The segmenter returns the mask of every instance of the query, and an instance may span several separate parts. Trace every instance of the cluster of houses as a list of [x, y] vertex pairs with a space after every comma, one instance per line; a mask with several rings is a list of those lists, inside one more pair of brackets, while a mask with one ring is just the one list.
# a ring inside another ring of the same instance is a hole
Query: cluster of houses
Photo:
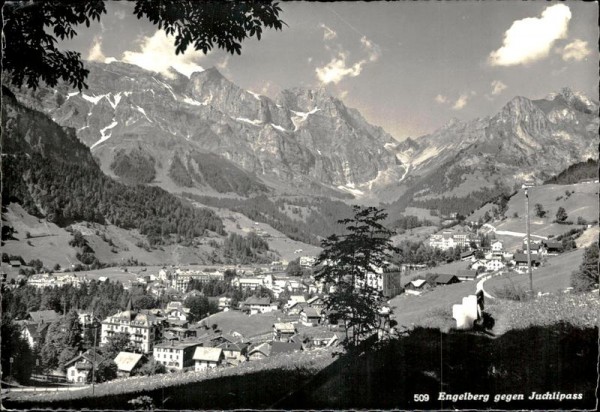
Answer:
[[[496, 272], [509, 267], [518, 272], [523, 273], [528, 270], [527, 240], [525, 238], [522, 245], [515, 253], [505, 250], [502, 240], [496, 240], [491, 243], [489, 250], [478, 255], [477, 250], [469, 250], [461, 254], [461, 260], [468, 263], [468, 267], [449, 274], [435, 274], [429, 273], [420, 278], [414, 279], [404, 285], [405, 293], [417, 295], [428, 289], [438, 286], [474, 280], [488, 272]], [[561, 242], [549, 240], [532, 240], [529, 246], [531, 266], [534, 270], [541, 265], [544, 256], [553, 256], [563, 252], [563, 246]]]
[[[109, 361], [102, 349], [114, 334], [124, 334], [130, 338], [127, 350], [119, 353], [113, 360], [117, 366], [117, 377], [124, 377], [133, 375], [147, 362], [153, 359], [170, 371], [202, 370], [219, 366], [235, 366], [243, 362], [252, 361], [284, 353], [291, 353], [312, 348], [336, 345], [341, 337], [335, 325], [330, 325], [325, 315], [323, 298], [318, 296], [308, 299], [303, 295], [293, 295], [285, 306], [283, 312], [278, 312], [278, 321], [274, 322], [271, 330], [247, 337], [238, 332], [224, 333], [214, 327], [209, 327], [205, 322], [191, 323], [190, 310], [178, 301], [170, 302], [164, 309], [132, 310], [129, 302], [127, 309], [114, 314], [101, 321], [99, 348], [80, 353], [65, 364], [65, 380], [74, 383], [84, 383], [89, 381], [89, 374], [102, 363]], [[32, 348], [39, 344], [49, 325], [60, 320], [61, 315], [52, 310], [29, 312], [26, 319], [17, 322], [21, 327], [21, 332]], [[242, 308], [261, 314], [277, 308], [268, 299], [250, 298], [240, 304]], [[79, 316], [81, 324], [90, 326], [99, 324], [90, 314], [81, 312]], [[55, 371], [54, 376], [60, 376], [61, 372]]]

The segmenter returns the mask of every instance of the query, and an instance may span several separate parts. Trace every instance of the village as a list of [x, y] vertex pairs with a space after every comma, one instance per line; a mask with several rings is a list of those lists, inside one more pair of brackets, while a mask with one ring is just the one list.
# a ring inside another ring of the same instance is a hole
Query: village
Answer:
[[[119, 268], [125, 277], [115, 278], [129, 291], [135, 289], [155, 298], [159, 307], [148, 309], [134, 308], [130, 298], [125, 311], [116, 311], [101, 320], [94, 313], [78, 310], [77, 314], [83, 331], [93, 329], [97, 337], [93, 347], [64, 362], [64, 368], [48, 371], [43, 378], [79, 385], [90, 382], [94, 372], [101, 364], [112, 360], [117, 366], [117, 378], [133, 376], [146, 364], [160, 365], [157, 370], [168, 372], [200, 371], [212, 368], [235, 367], [244, 362], [255, 362], [273, 356], [338, 346], [344, 338], [344, 328], [326, 307], [326, 298], [332, 287], [314, 278], [316, 256], [301, 256], [292, 262], [274, 261], [270, 265], [220, 266], [200, 269], [174, 265], [157, 268]], [[427, 243], [430, 247], [445, 251], [457, 248], [462, 251], [459, 261], [437, 267], [433, 274], [426, 265], [406, 264], [394, 265], [367, 275], [366, 282], [388, 300], [400, 295], [419, 296], [437, 288], [461, 282], [470, 282], [509, 272], [524, 273], [528, 266], [526, 240], [514, 250], [506, 250], [502, 241], [494, 239], [484, 248], [475, 232], [444, 230], [430, 236]], [[57, 273], [32, 275], [9, 286], [25, 283], [39, 289], [69, 285], [77, 287], [90, 282], [110, 282], [109, 276], [99, 276], [81, 272]], [[31, 311], [25, 319], [17, 320], [23, 338], [35, 349], [53, 322], [59, 321], [62, 315], [53, 310]], [[227, 295], [207, 297], [213, 311], [195, 314], [184, 304], [191, 298], [204, 295], [204, 285], [220, 284], [237, 291], [237, 298]], [[564, 251], [561, 241], [531, 240], [530, 248], [532, 269], [536, 269], [548, 259]], [[102, 349], [120, 336], [123, 349], [112, 359], [108, 359]]]

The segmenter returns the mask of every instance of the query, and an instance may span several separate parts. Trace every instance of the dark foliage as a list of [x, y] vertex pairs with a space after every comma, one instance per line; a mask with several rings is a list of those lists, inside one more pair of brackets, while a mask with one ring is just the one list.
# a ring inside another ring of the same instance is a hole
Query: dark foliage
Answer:
[[369, 281], [369, 275], [387, 267], [392, 258], [392, 253], [396, 251], [391, 241], [392, 232], [381, 224], [388, 216], [383, 210], [372, 207], [353, 206], [354, 218], [342, 219], [339, 223], [346, 226], [346, 231], [341, 235], [334, 234], [322, 241], [323, 250], [316, 261], [315, 279], [335, 287], [335, 290], [327, 295], [324, 300], [328, 310], [334, 312], [339, 319], [343, 319], [346, 336], [342, 343], [349, 349], [354, 349], [380, 326], [380, 311], [385, 304], [381, 291]]
[[588, 291], [598, 288], [599, 282], [599, 247], [597, 241], [592, 244], [592, 245], [585, 249], [583, 261], [578, 269], [571, 276], [571, 285], [577, 292]]
[[108, 222], [126, 229], [139, 229], [142, 234], [147, 235], [151, 244], [169, 243], [172, 234], [189, 240], [204, 234], [205, 230], [211, 230], [224, 235], [222, 221], [211, 210], [194, 208], [160, 188], [143, 186], [127, 186], [114, 181], [102, 173], [96, 165], [69, 163], [56, 160], [50, 165], [46, 159], [35, 152], [30, 158], [25, 156], [15, 156], [3, 161], [3, 171], [11, 177], [3, 187], [3, 201], [19, 201], [28, 212], [35, 215], [41, 215], [35, 203], [43, 207], [47, 219], [59, 225], [65, 226], [75, 221], [86, 221], [104, 224]]
[[155, 169], [155, 160], [152, 156], [144, 154], [141, 150], [135, 150], [128, 153], [123, 150], [116, 151], [116, 153], [112, 162], [111, 161], [110, 169], [118, 176], [128, 183], [140, 184], [151, 183], [154, 179], [156, 174]]
[[[36, 89], [40, 80], [53, 88], [61, 79], [75, 88], [82, 89], [89, 71], [84, 68], [80, 53], [60, 50], [58, 40], [71, 39], [77, 35], [76, 28], [83, 24], [89, 27], [91, 21], [100, 21], [101, 15], [106, 13], [105, 1], [99, 0], [80, 2], [30, 2], [25, 0], [6, 2], [3, 7], [3, 32], [4, 44], [2, 62], [3, 70], [10, 75], [12, 84], [19, 87], [25, 83], [29, 88]], [[214, 48], [221, 48], [232, 54], [241, 52], [241, 42], [248, 38], [255, 37], [260, 40], [264, 28], [282, 29], [283, 23], [279, 18], [280, 8], [277, 4], [268, 1], [230, 2], [215, 2], [186, 0], [174, 2], [155, 2], [135, 0], [134, 14], [139, 19], [147, 19], [174, 38], [175, 55], [183, 53], [190, 47], [206, 53]]]
[[558, 174], [545, 181], [544, 184], [571, 184], [580, 182], [587, 179], [598, 179], [598, 160], [589, 158], [586, 162], [582, 162], [574, 164]]
[[251, 231], [246, 237], [244, 237], [235, 233], [230, 233], [223, 245], [223, 254], [226, 259], [234, 263], [241, 263], [243, 264], [260, 261], [266, 261], [267, 257], [263, 254], [269, 250], [268, 243], [263, 239]]

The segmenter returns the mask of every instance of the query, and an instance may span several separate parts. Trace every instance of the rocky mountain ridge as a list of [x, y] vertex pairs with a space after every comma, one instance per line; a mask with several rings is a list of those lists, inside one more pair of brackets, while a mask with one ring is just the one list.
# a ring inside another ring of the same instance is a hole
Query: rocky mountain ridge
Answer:
[[[119, 152], [123, 158], [134, 152], [137, 159], [146, 159], [140, 167], [154, 166], [155, 172], [152, 182], [172, 191], [188, 189], [245, 195], [281, 187], [291, 191], [306, 190], [341, 194], [373, 180], [381, 173], [402, 168], [401, 162], [385, 145], [396, 141], [380, 128], [371, 125], [355, 110], [347, 108], [341, 101], [328, 95], [322, 90], [293, 89], [284, 91], [274, 100], [242, 89], [225, 78], [214, 68], [192, 74], [190, 78], [176, 73], [170, 78], [119, 62], [104, 64], [89, 62], [88, 89], [79, 93], [60, 86], [55, 90], [41, 89], [33, 93], [26, 90], [18, 93], [19, 99], [29, 106], [45, 112], [61, 125], [74, 128], [81, 141], [88, 145], [105, 173], [114, 176], [125, 168], [121, 165], [111, 166]], [[242, 188], [231, 183], [241, 179], [246, 181]], [[212, 155], [209, 168], [205, 166], [207, 155]], [[139, 162], [130, 162], [129, 167], [137, 167]], [[213, 177], [220, 174], [220, 181], [215, 183]]]

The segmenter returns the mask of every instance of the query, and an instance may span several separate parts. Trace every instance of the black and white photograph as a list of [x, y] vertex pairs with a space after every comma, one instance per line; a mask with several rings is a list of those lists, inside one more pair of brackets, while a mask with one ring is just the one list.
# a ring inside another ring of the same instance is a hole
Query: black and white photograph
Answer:
[[2, 2], [1, 177], [1, 408], [8, 410], [165, 410], [598, 410], [600, 318], [599, 266], [599, 4], [593, 1], [385, 1], [171, 0], [87, 1], [7, 0]]

